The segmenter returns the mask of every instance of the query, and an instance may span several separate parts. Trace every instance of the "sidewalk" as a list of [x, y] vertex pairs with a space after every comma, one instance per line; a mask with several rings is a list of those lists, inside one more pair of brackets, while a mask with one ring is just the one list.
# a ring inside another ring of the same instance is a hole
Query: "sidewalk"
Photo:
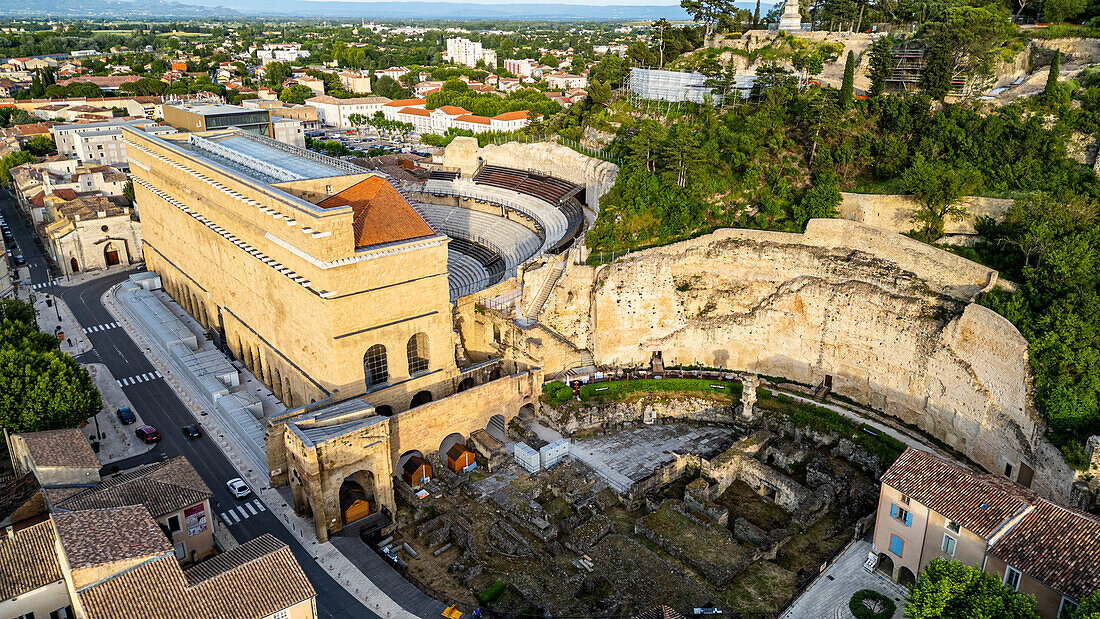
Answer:
[[857, 540], [841, 553], [837, 558], [795, 601], [783, 615], [783, 619], [794, 619], [814, 617], [835, 617], [841, 619], [852, 619], [853, 615], [847, 606], [853, 594], [862, 589], [870, 589], [885, 595], [895, 602], [896, 609], [892, 619], [902, 619], [904, 612], [903, 605], [907, 593], [906, 588], [891, 581], [879, 572], [872, 573], [865, 570], [863, 566], [871, 549], [871, 543], [864, 540]]
[[[94, 432], [97, 425], [102, 435], [98, 457], [102, 466], [138, 455], [153, 450], [156, 445], [148, 445], [137, 439], [134, 430], [144, 425], [141, 415], [142, 411], [134, 408], [107, 367], [99, 362], [85, 365], [100, 393], [103, 405], [101, 411], [89, 420], [87, 428]], [[134, 424], [122, 425], [115, 411], [122, 407], [130, 407], [134, 412], [137, 420]]]
[[[289, 531], [324, 570], [359, 601], [380, 616], [405, 619], [415, 617], [380, 589], [358, 568], [330, 542], [319, 544], [314, 533], [314, 522], [297, 515], [282, 493], [270, 486], [266, 466], [258, 468], [246, 454], [246, 449], [231, 437], [233, 435], [220, 425], [215, 416], [204, 411], [201, 396], [193, 392], [186, 381], [178, 376], [174, 365], [150, 341], [143, 325], [139, 325], [122, 306], [116, 296], [117, 286], [105, 292], [102, 299], [104, 307], [118, 320], [181, 399], [192, 411], [210, 438], [216, 441], [236, 469], [262, 499], [265, 505], [282, 521]], [[247, 371], [241, 370], [242, 379], [256, 380]]]
[[[78, 323], [67, 306], [60, 298], [48, 293], [23, 287], [19, 291], [18, 295], [20, 299], [29, 302], [33, 300], [39, 331], [54, 334], [61, 332], [65, 334], [65, 339], [60, 344], [60, 351], [74, 356], [89, 352], [93, 347], [83, 330], [83, 326]], [[53, 301], [51, 305], [47, 305], [47, 300]]]

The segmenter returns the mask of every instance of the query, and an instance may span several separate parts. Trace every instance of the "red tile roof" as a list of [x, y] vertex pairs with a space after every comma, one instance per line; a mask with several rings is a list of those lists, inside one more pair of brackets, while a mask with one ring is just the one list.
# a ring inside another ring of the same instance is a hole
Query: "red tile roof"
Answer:
[[447, 114], [452, 116], [456, 116], [465, 114], [469, 114], [469, 112], [461, 107], [449, 105], [445, 105], [438, 108], [437, 109], [442, 111]]
[[487, 117], [475, 115], [468, 114], [466, 115], [459, 116], [454, 119], [456, 122], [459, 121], [488, 125], [492, 124], [491, 123], [491, 119]]
[[4, 535], [0, 536], [0, 599], [6, 600], [34, 590], [51, 583], [64, 580], [55, 548], [56, 537], [53, 522], [47, 521], [14, 532], [11, 537]]
[[932, 510], [952, 520], [986, 540], [1005, 523], [1028, 507], [1028, 502], [980, 478], [972, 472], [952, 464], [931, 454], [909, 447], [881, 478], [882, 482]]
[[425, 117], [430, 116], [430, 112], [428, 110], [421, 108], [416, 108], [406, 107], [398, 111], [398, 114], [414, 115], [419, 116], [423, 116]]
[[1100, 588], [1100, 521], [1096, 517], [1053, 504], [1042, 498], [1032, 511], [992, 546], [990, 553], [1034, 579], [1042, 582], [1059, 593], [1077, 601]]
[[508, 121], [525, 119], [529, 118], [530, 112], [527, 110], [522, 110], [520, 111], [506, 112], [493, 117], [493, 119], [503, 121]]
[[330, 208], [348, 205], [352, 206], [354, 215], [353, 222], [356, 247], [403, 241], [435, 234], [392, 185], [380, 176], [372, 176], [318, 203], [321, 208]]
[[424, 99], [412, 98], [408, 99], [394, 100], [384, 105], [387, 107], [399, 107], [397, 108], [427, 104]]

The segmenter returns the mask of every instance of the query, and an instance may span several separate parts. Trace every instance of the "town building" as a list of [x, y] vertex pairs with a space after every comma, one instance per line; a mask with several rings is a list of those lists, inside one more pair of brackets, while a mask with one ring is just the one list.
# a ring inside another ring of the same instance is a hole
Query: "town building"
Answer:
[[375, 78], [384, 77], [389, 77], [395, 80], [400, 81], [401, 78], [411, 72], [407, 67], [391, 67], [389, 68], [375, 71]]
[[544, 75], [543, 77], [550, 89], [559, 90], [567, 90], [575, 88], [586, 88], [588, 84], [587, 78], [585, 76], [569, 74], [562, 72], [552, 72]]
[[1100, 588], [1100, 563], [1082, 558], [1100, 558], [1100, 518], [1053, 503], [1024, 486], [999, 475], [978, 474], [926, 452], [909, 447], [882, 477], [873, 543], [875, 568], [902, 584], [913, 583], [922, 570], [935, 559], [953, 559], [984, 570], [1013, 590], [1034, 596], [1039, 613], [1045, 619], [1055, 619], [1076, 608], [1084, 597]]
[[531, 77], [534, 68], [538, 66], [538, 61], [533, 59], [518, 59], [510, 58], [503, 61], [504, 69], [518, 77]]
[[132, 127], [155, 134], [174, 133], [176, 128], [160, 125], [152, 121], [140, 119], [133, 120], [113, 120], [95, 123], [54, 125], [49, 129], [57, 147], [58, 153], [72, 159], [124, 169], [128, 167], [128, 160], [122, 135], [122, 127]]
[[60, 429], [40, 432], [13, 434], [8, 437], [8, 447], [17, 476], [32, 473], [42, 486], [92, 486], [100, 481], [100, 463], [80, 429]]
[[212, 493], [184, 456], [177, 457], [121, 474], [105, 480], [93, 487], [82, 490], [51, 503], [50, 510], [54, 514], [141, 504], [168, 535], [177, 559], [183, 563], [195, 563], [216, 553], [214, 541], [211, 504]]
[[224, 104], [199, 104], [164, 105], [163, 116], [166, 123], [181, 131], [196, 132], [236, 127], [249, 132], [270, 136], [270, 115], [267, 111]]
[[320, 130], [322, 125], [318, 113], [318, 107], [311, 105], [292, 105], [277, 100], [273, 101], [265, 101], [258, 99], [250, 99], [242, 101], [242, 106], [249, 108], [268, 109], [273, 119], [277, 117], [293, 119], [301, 123], [303, 130], [307, 132]]
[[302, 49], [300, 43], [277, 43], [275, 44], [265, 44], [263, 48], [256, 51], [256, 56], [261, 62], [264, 65], [274, 62], [292, 62], [301, 58], [308, 58], [310, 54], [309, 50]]
[[64, 274], [72, 274], [134, 264], [142, 261], [142, 228], [131, 207], [122, 205], [103, 196], [90, 196], [57, 203], [48, 204], [48, 222], [44, 228], [44, 237], [47, 252]]
[[350, 93], [371, 93], [371, 81], [369, 76], [357, 71], [344, 70], [337, 74], [343, 87]]
[[364, 97], [341, 99], [326, 95], [305, 100], [305, 105], [316, 108], [318, 117], [322, 125], [343, 128], [354, 128], [349, 118], [353, 115], [360, 115], [366, 117], [373, 117], [377, 112], [382, 111], [384, 106], [390, 103], [390, 99], [383, 97]]
[[384, 119], [392, 121], [397, 121], [398, 113], [410, 109], [424, 109], [426, 105], [426, 100], [419, 98], [410, 98], [390, 101], [384, 104], [381, 108]]
[[444, 54], [444, 59], [454, 63], [470, 67], [476, 67], [479, 62], [484, 62], [484, 67], [491, 68], [496, 66], [497, 59], [495, 50], [484, 49], [481, 42], [473, 41], [463, 38], [449, 38], [446, 42], [446, 50]]

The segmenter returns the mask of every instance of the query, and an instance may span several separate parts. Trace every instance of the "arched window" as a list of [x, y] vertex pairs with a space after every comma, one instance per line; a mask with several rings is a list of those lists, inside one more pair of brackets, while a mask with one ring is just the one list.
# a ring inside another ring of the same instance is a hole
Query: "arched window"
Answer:
[[388, 380], [388, 366], [386, 348], [380, 344], [376, 344], [368, 349], [365, 354], [364, 359], [365, 380], [368, 387], [386, 383]]
[[407, 347], [408, 370], [410, 375], [414, 375], [427, 370], [429, 365], [428, 354], [428, 342], [426, 334], [422, 333], [417, 333], [408, 340]]

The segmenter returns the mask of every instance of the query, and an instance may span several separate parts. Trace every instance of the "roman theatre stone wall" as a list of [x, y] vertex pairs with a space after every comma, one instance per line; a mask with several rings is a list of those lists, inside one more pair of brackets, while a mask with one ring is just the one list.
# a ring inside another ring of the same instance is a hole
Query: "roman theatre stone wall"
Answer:
[[[1016, 480], [1023, 465], [1034, 470], [1033, 488], [1045, 495], [1064, 500], [1074, 476], [1055, 448], [1044, 438], [1045, 426], [1032, 401], [1026, 341], [1008, 320], [973, 301], [975, 296], [997, 284], [997, 272], [903, 236], [843, 219], [812, 220], [803, 234], [724, 229], [696, 239], [638, 252], [597, 269], [588, 299], [589, 321], [569, 321], [566, 336], [587, 342], [597, 363], [606, 367], [648, 365], [652, 353], [660, 351], [666, 366], [697, 364], [780, 377], [815, 386], [830, 378], [834, 392], [913, 424], [951, 446], [991, 472], [1003, 474], [1008, 463]], [[562, 297], [553, 294], [541, 320], [553, 321]], [[586, 299], [571, 293], [569, 304], [584, 303]]]

